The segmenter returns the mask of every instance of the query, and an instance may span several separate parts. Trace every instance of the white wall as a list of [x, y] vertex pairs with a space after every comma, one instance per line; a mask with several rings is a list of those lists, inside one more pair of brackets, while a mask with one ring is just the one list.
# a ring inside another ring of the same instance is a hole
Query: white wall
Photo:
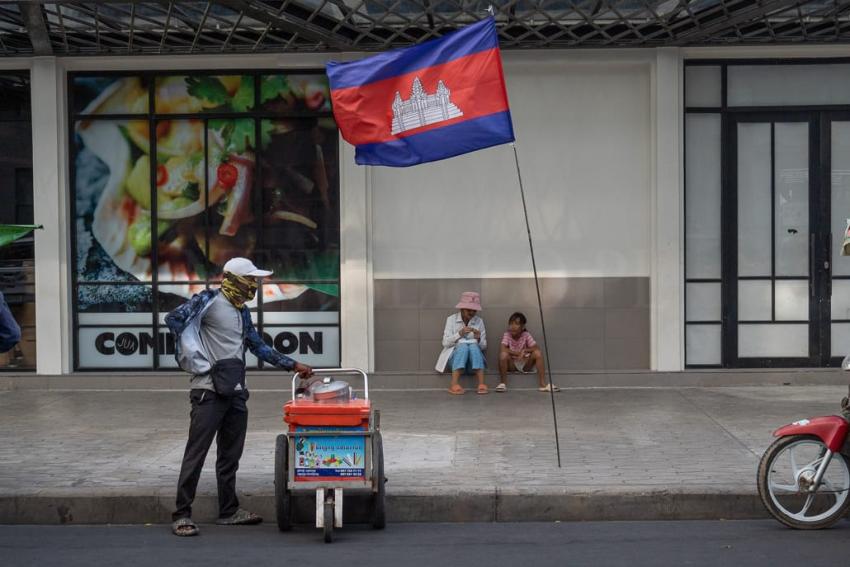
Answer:
[[[651, 71], [654, 54], [621, 56], [560, 53], [502, 53], [539, 273], [544, 276], [649, 276], [651, 251], [652, 123]], [[373, 268], [375, 278], [506, 277], [532, 274], [512, 148], [507, 145], [416, 168], [373, 168], [371, 189], [373, 202]]]

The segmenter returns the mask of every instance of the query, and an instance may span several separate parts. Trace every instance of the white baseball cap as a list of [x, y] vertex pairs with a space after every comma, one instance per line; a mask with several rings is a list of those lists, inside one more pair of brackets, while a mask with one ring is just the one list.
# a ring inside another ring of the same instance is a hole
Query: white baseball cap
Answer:
[[266, 277], [272, 274], [272, 271], [264, 270], [257, 268], [249, 259], [241, 257], [235, 257], [226, 262], [223, 268], [223, 272], [228, 272], [234, 275], [239, 276]]

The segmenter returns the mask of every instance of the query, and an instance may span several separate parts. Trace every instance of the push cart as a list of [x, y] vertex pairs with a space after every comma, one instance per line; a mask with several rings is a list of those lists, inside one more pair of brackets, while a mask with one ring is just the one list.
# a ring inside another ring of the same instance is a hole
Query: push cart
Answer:
[[[375, 529], [385, 528], [385, 483], [383, 453], [379, 411], [372, 408], [368, 393], [368, 377], [364, 371], [355, 368], [321, 369], [320, 374], [327, 377], [313, 390], [316, 394], [306, 397], [296, 397], [297, 374], [292, 377], [292, 399], [284, 404], [284, 420], [288, 425], [287, 433], [277, 436], [275, 455], [275, 502], [278, 527], [282, 532], [291, 529], [293, 518], [292, 496], [294, 492], [315, 492], [316, 527], [323, 529], [325, 542], [332, 542], [334, 528], [342, 527], [343, 511], [343, 491], [351, 490], [371, 493], [371, 524]], [[364, 384], [363, 399], [349, 399], [348, 395], [340, 396], [335, 394], [350, 394], [346, 382], [334, 380], [331, 376], [361, 376]]]

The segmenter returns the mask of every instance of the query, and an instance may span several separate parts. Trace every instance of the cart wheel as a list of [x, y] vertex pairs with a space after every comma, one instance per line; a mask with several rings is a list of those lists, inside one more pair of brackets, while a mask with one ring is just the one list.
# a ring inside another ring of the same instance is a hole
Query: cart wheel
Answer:
[[373, 435], [372, 440], [373, 481], [376, 485], [376, 490], [373, 494], [372, 525], [374, 529], [384, 529], [386, 525], [385, 504], [385, 487], [384, 464], [382, 438], [380, 430]]
[[330, 499], [325, 501], [323, 510], [324, 516], [324, 539], [325, 543], [331, 543], [333, 538], [334, 516], [334, 501]]
[[280, 531], [289, 531], [292, 526], [292, 516], [291, 493], [287, 488], [288, 472], [288, 440], [285, 434], [277, 435], [276, 441], [275, 454], [275, 499], [277, 523]]

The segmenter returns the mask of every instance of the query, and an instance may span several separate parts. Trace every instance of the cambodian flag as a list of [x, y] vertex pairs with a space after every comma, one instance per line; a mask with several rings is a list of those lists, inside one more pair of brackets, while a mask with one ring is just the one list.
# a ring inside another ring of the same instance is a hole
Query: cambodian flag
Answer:
[[492, 17], [440, 38], [408, 48], [390, 51], [358, 61], [345, 63], [331, 62], [327, 64], [334, 115], [343, 138], [356, 147], [356, 163], [364, 165], [409, 166], [451, 157], [515, 140], [504, 81], [495, 22]]

